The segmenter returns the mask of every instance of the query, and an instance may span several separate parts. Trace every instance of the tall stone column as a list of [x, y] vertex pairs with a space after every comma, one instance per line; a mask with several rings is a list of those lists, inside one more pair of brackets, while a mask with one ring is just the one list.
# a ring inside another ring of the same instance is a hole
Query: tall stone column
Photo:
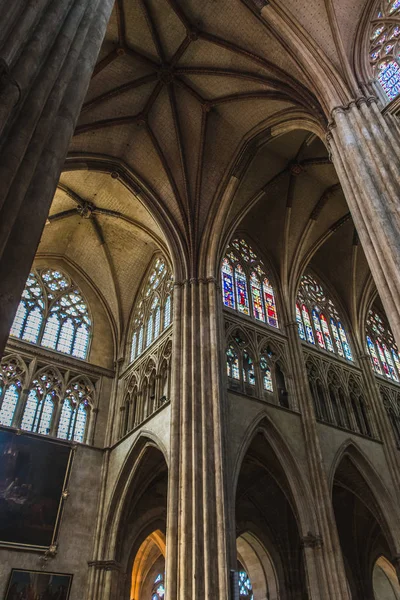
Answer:
[[168, 501], [166, 598], [170, 600], [225, 600], [229, 598], [229, 539], [230, 534], [226, 487], [227, 473], [224, 464], [225, 405], [221, 377], [221, 346], [219, 338], [219, 296], [215, 279], [197, 279], [174, 285], [174, 323], [171, 404], [171, 446]]
[[382, 116], [374, 98], [363, 98], [344, 107], [337, 107], [332, 112], [332, 121], [327, 139], [330, 147], [333, 161], [373, 276], [397, 342], [400, 345], [400, 171], [399, 167], [400, 153], [400, 137], [399, 128], [394, 126], [390, 118]]
[[304, 438], [307, 450], [309, 480], [314, 499], [314, 504], [320, 531], [310, 532], [303, 541], [305, 566], [308, 576], [309, 597], [313, 600], [327, 599], [332, 600], [350, 600], [342, 555], [332, 503], [332, 499], [323, 462], [312, 398], [309, 387], [300, 339], [298, 333], [298, 325], [296, 321], [286, 325], [293, 377], [296, 382], [296, 388], [301, 416]]
[[32, 0], [25, 2], [0, 3], [9, 5], [7, 18], [0, 20], [0, 177], [2, 183], [0, 193], [0, 353], [3, 352], [15, 311], [35, 254], [68, 148], [105, 32], [114, 0]]

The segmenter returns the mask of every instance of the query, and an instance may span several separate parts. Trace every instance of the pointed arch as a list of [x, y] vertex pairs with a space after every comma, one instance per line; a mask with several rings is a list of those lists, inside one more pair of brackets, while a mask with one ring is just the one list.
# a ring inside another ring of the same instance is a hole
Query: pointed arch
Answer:
[[315, 510], [313, 497], [307, 481], [301, 469], [300, 465], [277, 426], [273, 422], [267, 413], [263, 410], [253, 421], [248, 427], [236, 457], [233, 469], [232, 490], [233, 497], [236, 497], [236, 493], [239, 476], [245, 457], [253, 441], [257, 435], [261, 433], [274, 453], [282, 469], [286, 476], [289, 487], [295, 506], [295, 510], [301, 535], [306, 535], [310, 531], [318, 533], [318, 522]]
[[[396, 505], [387, 488], [379, 475], [364, 453], [352, 439], [348, 439], [341, 445], [336, 454], [331, 466], [329, 476], [329, 482], [331, 490], [333, 490], [336, 472], [345, 458], [349, 459], [365, 484], [371, 493], [372, 505], [367, 506], [371, 511], [380, 525], [390, 546], [393, 556], [399, 552], [400, 546], [400, 522]], [[358, 497], [365, 504], [365, 498], [360, 497], [356, 490], [350, 488], [350, 491]]]
[[104, 521], [104, 534], [101, 541], [101, 552], [108, 557], [115, 557], [118, 550], [118, 538], [120, 526], [127, 508], [132, 491], [133, 485], [144, 458], [150, 449], [154, 449], [160, 452], [167, 468], [169, 460], [167, 450], [162, 441], [151, 431], [143, 429], [135, 440], [130, 450], [127, 454], [116, 478], [110, 497]]

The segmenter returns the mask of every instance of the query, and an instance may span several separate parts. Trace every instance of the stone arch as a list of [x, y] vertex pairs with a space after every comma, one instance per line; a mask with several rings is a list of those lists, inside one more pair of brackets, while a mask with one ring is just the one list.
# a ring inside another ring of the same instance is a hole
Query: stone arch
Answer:
[[[133, 444], [124, 461], [115, 480], [109, 502], [104, 522], [105, 524], [99, 550], [100, 554], [107, 559], [117, 560], [121, 549], [121, 528], [128, 509], [129, 502], [134, 492], [136, 479], [138, 478], [142, 466], [147, 455], [156, 452], [159, 456], [159, 462], [164, 464], [166, 471], [168, 468], [168, 456], [166, 448], [159, 438], [153, 433], [144, 428]], [[150, 519], [150, 523], [159, 519], [160, 515], [156, 510]], [[143, 531], [149, 523], [144, 523], [142, 527]]]
[[395, 569], [392, 563], [384, 556], [380, 556], [375, 563], [373, 571], [373, 587], [375, 600], [400, 600], [400, 587], [398, 577]]
[[[400, 522], [398, 518], [396, 506], [388, 490], [377, 472], [363, 452], [353, 440], [348, 439], [342, 445], [337, 452], [331, 467], [329, 477], [330, 488], [333, 492], [336, 481], [364, 503], [377, 522], [382, 531], [390, 550], [391, 556], [398, 554], [400, 546]], [[338, 471], [345, 461], [350, 461], [352, 466], [348, 470], [348, 477], [341, 475], [338, 480]]]
[[238, 536], [237, 541], [237, 548], [238, 558], [246, 570], [251, 581], [253, 590], [254, 600], [264, 600], [266, 597], [269, 600], [280, 600], [278, 577], [273, 559], [267, 549], [253, 532], [245, 531]]
[[318, 524], [311, 491], [303, 474], [299, 464], [281, 433], [271, 419], [267, 413], [264, 411], [258, 415], [248, 427], [236, 457], [235, 463], [233, 468], [232, 487], [232, 493], [234, 498], [236, 494], [238, 479], [243, 462], [252, 442], [257, 435], [261, 433], [273, 451], [283, 470], [287, 477], [288, 484], [294, 500], [298, 519], [299, 528], [303, 536], [307, 535], [309, 531], [317, 532], [318, 528]]

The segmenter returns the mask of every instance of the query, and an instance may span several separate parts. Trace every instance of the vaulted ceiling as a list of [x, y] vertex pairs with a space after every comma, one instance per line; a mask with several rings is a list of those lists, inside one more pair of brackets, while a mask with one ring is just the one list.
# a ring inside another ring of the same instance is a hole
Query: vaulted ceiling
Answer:
[[[126, 326], [140, 282], [155, 250], [179, 249], [179, 259], [186, 264], [186, 276], [196, 273], [199, 249], [213, 221], [233, 175], [239, 186], [226, 207], [225, 228], [246, 228], [269, 258], [287, 290], [295, 285], [302, 270], [311, 261], [316, 270], [327, 273], [349, 312], [354, 314], [369, 274], [362, 250], [354, 251], [357, 242], [348, 209], [326, 150], [321, 140], [301, 130], [277, 138], [275, 124], [310, 118], [321, 135], [326, 127], [328, 112], [305, 58], [307, 51], [330, 68], [328, 80], [340, 76], [346, 82], [346, 69], [350, 66], [358, 22], [373, 0], [278, 0], [202, 0], [117, 0], [71, 146], [66, 164], [39, 250], [42, 255], [62, 256], [83, 270], [104, 296], [121, 334]], [[331, 257], [340, 255], [340, 270]], [[255, 146], [251, 141], [262, 135], [264, 139]]]

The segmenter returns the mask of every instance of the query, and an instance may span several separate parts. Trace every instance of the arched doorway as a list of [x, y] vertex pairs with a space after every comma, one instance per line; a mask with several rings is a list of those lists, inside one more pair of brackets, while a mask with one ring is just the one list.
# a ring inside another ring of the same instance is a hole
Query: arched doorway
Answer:
[[159, 530], [157, 530], [146, 537], [140, 546], [135, 557], [132, 570], [131, 587], [131, 600], [163, 600], [165, 594], [164, 583], [165, 561], [165, 535]]
[[274, 564], [267, 550], [254, 534], [250, 532], [243, 532], [237, 539], [238, 568], [239, 574], [239, 595], [240, 599], [248, 598], [251, 600], [279, 600], [279, 589], [276, 571]]

